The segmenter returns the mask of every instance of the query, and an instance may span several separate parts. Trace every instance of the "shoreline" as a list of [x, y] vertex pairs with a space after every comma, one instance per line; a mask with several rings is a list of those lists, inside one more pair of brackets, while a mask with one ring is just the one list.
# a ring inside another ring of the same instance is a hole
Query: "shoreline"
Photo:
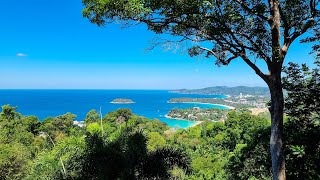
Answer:
[[167, 103], [182, 103], [197, 104], [204, 104], [215, 105], [225, 107], [229, 109], [227, 110], [233, 110], [237, 108], [231, 106], [220, 104], [207, 103], [195, 102], [171, 102], [167, 101]]
[[197, 126], [203, 123], [203, 121], [196, 121], [196, 123], [188, 127], [188, 128]]
[[232, 96], [230, 95], [226, 95], [225, 94], [226, 98], [230, 98]]
[[174, 118], [170, 116], [169, 116], [167, 113], [164, 117], [168, 119], [179, 120], [187, 121], [192, 122], [196, 122], [190, 126], [189, 126], [186, 128], [185, 129], [192, 127], [197, 126], [203, 123], [203, 121], [196, 121], [190, 120], [179, 118]]

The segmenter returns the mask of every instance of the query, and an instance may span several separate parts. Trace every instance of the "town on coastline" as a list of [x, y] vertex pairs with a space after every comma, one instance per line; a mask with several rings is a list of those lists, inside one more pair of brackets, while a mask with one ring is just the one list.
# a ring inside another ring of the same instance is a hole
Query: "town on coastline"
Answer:
[[171, 109], [166, 116], [168, 118], [204, 122], [202, 121], [224, 122], [226, 121], [228, 112], [232, 110], [239, 112], [247, 112], [264, 117], [270, 118], [269, 115], [267, 105], [270, 99], [267, 89], [262, 87], [221, 87], [214, 87], [195, 90], [186, 90], [186, 89], [170, 91], [174, 93], [187, 94], [199, 94], [210, 95], [225, 92], [229, 94], [224, 98], [173, 98], [168, 101], [168, 103], [192, 103], [220, 105], [221, 109], [212, 108], [208, 108], [202, 109], [196, 106], [196, 107], [185, 109]]

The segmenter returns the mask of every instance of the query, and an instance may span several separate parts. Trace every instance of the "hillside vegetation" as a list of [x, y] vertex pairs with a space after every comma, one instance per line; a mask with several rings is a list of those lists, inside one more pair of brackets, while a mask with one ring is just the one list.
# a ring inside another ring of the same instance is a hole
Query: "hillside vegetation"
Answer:
[[[69, 113], [55, 117], [49, 117], [40, 122], [36, 116], [24, 116], [17, 112], [15, 107], [4, 105], [0, 114], [0, 179], [126, 179], [189, 179], [193, 180], [210, 179], [271, 179], [271, 160], [269, 149], [270, 120], [244, 112], [234, 110], [227, 113], [225, 122], [218, 122], [206, 121], [198, 126], [185, 129], [171, 129], [165, 124], [156, 119], [152, 120], [133, 114], [130, 109], [121, 109], [108, 113], [101, 120], [96, 110], [89, 111], [84, 121], [86, 126], [82, 127], [73, 125], [76, 115]], [[319, 69], [300, 68], [298, 64], [290, 64], [289, 68], [285, 69], [286, 75], [283, 81], [288, 94], [286, 101], [286, 115], [284, 127], [286, 163], [286, 175], [288, 179], [320, 179], [320, 118], [319, 104], [320, 76]]]
[[256, 96], [270, 96], [269, 89], [266, 87], [256, 87], [238, 86], [234, 87], [220, 86], [216, 86], [214, 87], [209, 87], [201, 89], [193, 89], [187, 90], [189, 89], [172, 90], [171, 92], [179, 93], [184, 94], [197, 94], [216, 95], [224, 95], [239, 96], [240, 93], [244, 94], [248, 94]]

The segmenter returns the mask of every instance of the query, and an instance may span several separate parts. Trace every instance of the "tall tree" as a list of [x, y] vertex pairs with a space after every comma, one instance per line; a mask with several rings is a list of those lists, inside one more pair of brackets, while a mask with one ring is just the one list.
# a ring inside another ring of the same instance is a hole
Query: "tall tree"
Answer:
[[[288, 118], [284, 126], [285, 145], [286, 162], [287, 166], [286, 171], [286, 175], [288, 179], [320, 179], [320, 128], [319, 124], [320, 120], [320, 96], [320, 65], [318, 61], [315, 69], [309, 69], [304, 63], [302, 66], [297, 64], [291, 63], [284, 69], [285, 75], [283, 78], [283, 87], [287, 92], [287, 96], [285, 102], [285, 111], [288, 116]], [[269, 127], [265, 128], [256, 128], [255, 137], [247, 142], [247, 146], [235, 153], [230, 159], [226, 168], [229, 179], [269, 179], [271, 167], [271, 165], [267, 151], [268, 139]]]
[[[309, 31], [316, 31], [319, 27], [319, 13], [318, 9], [319, 0], [106, 0], [82, 0], [85, 7], [82, 14], [92, 22], [100, 26], [117, 21], [121, 21], [127, 24], [136, 23], [145, 23], [148, 27], [148, 29], [159, 34], [168, 34], [179, 37], [179, 42], [186, 41], [194, 41], [197, 45], [189, 48], [189, 54], [193, 56], [205, 53], [206, 57], [215, 57], [217, 65], [227, 65], [232, 61], [236, 59], [241, 59], [250, 67], [254, 70], [256, 74], [264, 80], [270, 89], [271, 101], [270, 111], [272, 120], [271, 130], [270, 147], [272, 162], [273, 179], [285, 179], [285, 162], [283, 146], [283, 116], [284, 102], [281, 79], [281, 72], [286, 55], [292, 43], [302, 35]], [[268, 68], [268, 72], [264, 73], [263, 70], [256, 65], [256, 60], [262, 60]], [[318, 40], [316, 38], [309, 38], [306, 41]], [[201, 45], [212, 46], [209, 48]]]

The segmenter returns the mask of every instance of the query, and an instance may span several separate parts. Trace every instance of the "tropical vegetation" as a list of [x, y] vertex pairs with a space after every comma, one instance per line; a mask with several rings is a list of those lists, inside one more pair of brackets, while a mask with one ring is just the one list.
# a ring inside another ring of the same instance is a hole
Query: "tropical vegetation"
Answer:
[[[152, 120], [133, 114], [130, 109], [121, 109], [109, 113], [101, 118], [96, 110], [89, 111], [84, 121], [86, 127], [81, 127], [73, 125], [76, 115], [69, 113], [55, 117], [48, 117], [40, 122], [35, 116], [24, 116], [17, 112], [17, 108], [8, 105], [4, 105], [0, 114], [0, 179], [196, 179], [270, 179], [272, 175], [272, 165], [269, 150], [269, 134], [271, 127], [271, 120], [253, 115], [246, 111], [229, 111], [225, 122], [218, 122], [206, 121], [201, 125], [185, 129], [173, 129], [156, 119]], [[292, 179], [320, 179], [320, 130], [319, 107], [319, 67], [311, 70], [304, 65], [291, 64], [285, 69], [286, 75], [283, 80], [288, 95], [286, 99], [286, 116], [284, 126], [285, 148], [287, 167], [287, 178]]]

